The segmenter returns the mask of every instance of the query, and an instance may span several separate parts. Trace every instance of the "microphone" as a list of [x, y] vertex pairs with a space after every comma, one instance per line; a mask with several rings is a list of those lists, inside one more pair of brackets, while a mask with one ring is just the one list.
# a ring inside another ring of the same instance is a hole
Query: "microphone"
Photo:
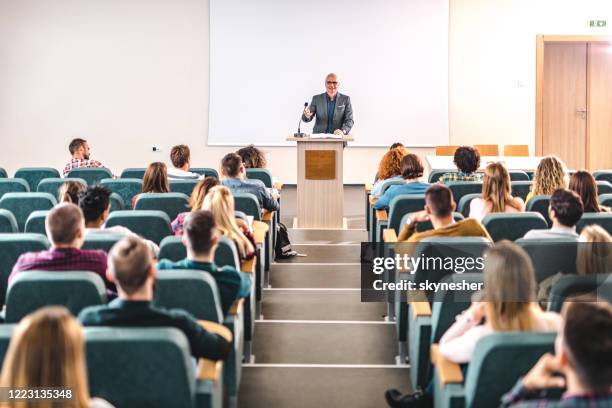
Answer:
[[[300, 115], [300, 119], [298, 123], [298, 126], [297, 133], [294, 133], [294, 137], [298, 137], [300, 138], [305, 136], [305, 134], [301, 132], [301, 131], [302, 115]], [[304, 108], [308, 107], [308, 102], [305, 102], [304, 104]]]

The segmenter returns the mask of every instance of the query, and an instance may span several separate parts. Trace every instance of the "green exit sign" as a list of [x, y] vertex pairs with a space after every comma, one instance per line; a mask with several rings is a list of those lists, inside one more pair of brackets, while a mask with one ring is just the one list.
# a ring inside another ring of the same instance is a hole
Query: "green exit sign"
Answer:
[[606, 27], [607, 23], [607, 21], [605, 20], [589, 20], [589, 27]]

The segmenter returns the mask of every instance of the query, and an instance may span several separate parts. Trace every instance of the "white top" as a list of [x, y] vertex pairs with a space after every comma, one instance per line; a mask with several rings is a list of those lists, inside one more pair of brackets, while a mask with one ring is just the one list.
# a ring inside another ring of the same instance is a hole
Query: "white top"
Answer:
[[204, 178], [204, 175], [199, 175], [201, 174], [186, 171], [172, 167], [168, 166], [167, 169], [168, 180], [199, 180]]
[[549, 238], [558, 239], [565, 239], [569, 241], [573, 241], [578, 242], [579, 236], [576, 232], [575, 227], [559, 227], [557, 228], [546, 229], [536, 230], [531, 230], [527, 232], [523, 238], [528, 239], [545, 239]]
[[[487, 215], [491, 213], [492, 208], [492, 204], [490, 201], [486, 201], [482, 198], [474, 198], [470, 203], [470, 209], [468, 217], [476, 219], [480, 222]], [[504, 213], [515, 213], [519, 212], [519, 210], [507, 204], [504, 209]]]
[[84, 233], [86, 237], [89, 233], [90, 234], [111, 233], [123, 236], [136, 236], [142, 239], [149, 248], [157, 259], [159, 252], [159, 247], [153, 242], [149, 240], [143, 238], [133, 232], [127, 228], [123, 226], [117, 225], [117, 226], [98, 228], [100, 229], [92, 228], [85, 228]]
[[89, 402], [88, 408], [115, 408], [114, 406], [107, 401], [103, 399], [99, 398], [91, 398]]

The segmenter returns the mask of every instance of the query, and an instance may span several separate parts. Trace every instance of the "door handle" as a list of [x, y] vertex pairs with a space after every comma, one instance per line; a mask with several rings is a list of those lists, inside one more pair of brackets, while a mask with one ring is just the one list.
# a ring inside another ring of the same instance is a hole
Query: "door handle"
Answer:
[[576, 108], [576, 113], [579, 113], [582, 120], [586, 118], [587, 110], [586, 108], [578, 108], [577, 110]]

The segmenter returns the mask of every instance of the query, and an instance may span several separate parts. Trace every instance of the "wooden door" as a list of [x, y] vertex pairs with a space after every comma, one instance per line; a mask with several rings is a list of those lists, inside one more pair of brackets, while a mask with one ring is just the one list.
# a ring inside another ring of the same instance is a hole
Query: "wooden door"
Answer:
[[604, 43], [589, 43], [589, 60], [588, 123], [588, 150], [587, 165], [590, 170], [607, 169], [612, 169], [612, 45]]
[[587, 43], [546, 43], [544, 53], [543, 100], [542, 126], [543, 130], [542, 145], [542, 155], [553, 154], [561, 158], [569, 169], [581, 169], [586, 167], [586, 155], [587, 61]]

